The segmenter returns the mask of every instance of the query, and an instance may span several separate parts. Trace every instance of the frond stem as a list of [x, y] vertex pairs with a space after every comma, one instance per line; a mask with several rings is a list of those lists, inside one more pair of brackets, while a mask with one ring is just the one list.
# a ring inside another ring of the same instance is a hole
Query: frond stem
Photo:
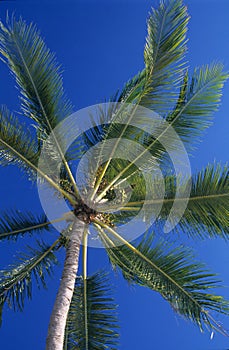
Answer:
[[[124, 134], [138, 106], [137, 104], [136, 104], [128, 120], [123, 129], [112, 150], [108, 160], [107, 160], [102, 172], [98, 180], [94, 190], [91, 197], [91, 200], [93, 200], [98, 190], [102, 180], [106, 172], [114, 154], [117, 148], [119, 141]], [[98, 198], [99, 197], [97, 197], [96, 202]], [[102, 198], [101, 196], [100, 200]]]
[[190, 201], [204, 200], [221, 198], [225, 197], [229, 197], [229, 192], [226, 193], [216, 194], [200, 196], [186, 197], [176, 198], [166, 198], [149, 200], [145, 200], [129, 202], [127, 207], [119, 207], [122, 205], [118, 205], [109, 207], [109, 210], [112, 209], [120, 208], [121, 211], [129, 211], [133, 210], [136, 211], [140, 210], [140, 207], [136, 207], [136, 205], [141, 205], [146, 204], [144, 205], [151, 204], [164, 204], [174, 202], [174, 200], [182, 202], [183, 201]]

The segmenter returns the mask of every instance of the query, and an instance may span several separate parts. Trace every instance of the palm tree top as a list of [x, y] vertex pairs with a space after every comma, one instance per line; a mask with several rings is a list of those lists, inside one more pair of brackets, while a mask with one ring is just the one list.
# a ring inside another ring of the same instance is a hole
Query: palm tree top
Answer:
[[[23, 310], [25, 299], [31, 298], [33, 283], [46, 287], [47, 275], [51, 275], [60, 249], [67, 252], [61, 283], [54, 308], [55, 318], [64, 292], [75, 287], [65, 311], [66, 321], [62, 349], [118, 349], [117, 306], [110, 294], [108, 278], [105, 272], [98, 272], [89, 277], [87, 270], [88, 245], [93, 231], [106, 251], [112, 268], [120, 270], [126, 282], [143, 286], [159, 293], [171, 306], [174, 311], [193, 322], [202, 330], [206, 328], [227, 335], [226, 331], [217, 320], [216, 313], [228, 315], [229, 303], [221, 296], [213, 293], [212, 289], [222, 285], [216, 274], [210, 272], [206, 266], [195, 259], [191, 250], [180, 245], [178, 240], [172, 244], [167, 241], [178, 235], [185, 235], [190, 239], [221, 237], [227, 241], [229, 222], [229, 188], [228, 165], [210, 164], [192, 177], [179, 182], [175, 171], [171, 170], [174, 164], [168, 155], [180, 151], [174, 139], [169, 137], [171, 128], [189, 153], [210, 123], [220, 104], [223, 87], [228, 75], [222, 64], [217, 62], [190, 69], [187, 62], [187, 28], [189, 21], [187, 9], [182, 0], [161, 1], [157, 9], [152, 9], [148, 19], [148, 30], [144, 52], [144, 69], [124, 85], [123, 89], [106, 103], [106, 111], [100, 105], [96, 107], [97, 115], [88, 115], [92, 126], [77, 137], [65, 153], [69, 134], [58, 127], [73, 112], [73, 108], [64, 91], [60, 67], [54, 54], [48, 49], [35, 25], [26, 23], [23, 19], [13, 16], [0, 24], [0, 54], [13, 76], [20, 93], [21, 117], [16, 115], [3, 106], [0, 110], [0, 164], [4, 166], [13, 165], [19, 167], [32, 183], [52, 188], [55, 197], [64, 199], [70, 209], [63, 215], [50, 219], [46, 213], [36, 214], [32, 211], [6, 210], [0, 215], [0, 239], [17, 241], [21, 237], [34, 236], [38, 238], [36, 248], [29, 246], [13, 264], [0, 272], [0, 314], [7, 304], [15, 310]], [[120, 233], [120, 227], [126, 225], [140, 213], [139, 220], [150, 222], [150, 216], [158, 204], [160, 209], [157, 219], [144, 235], [134, 241], [129, 240]], [[187, 203], [182, 217], [168, 238], [163, 233], [163, 228], [175, 201], [178, 183], [181, 195], [178, 199], [181, 206]], [[91, 149], [95, 149], [94, 157], [84, 163], [84, 175], [80, 183], [73, 175], [81, 160]], [[51, 349], [55, 337], [53, 331], [59, 328], [51, 319], [47, 341], [47, 349]], [[40, 238], [42, 232], [49, 242], [50, 230], [56, 237], [51, 244], [44, 243]], [[58, 232], [54, 231], [53, 224], [65, 223], [65, 227]], [[77, 272], [80, 244], [82, 269]], [[159, 165], [163, 180], [154, 175]], [[147, 198], [148, 189], [146, 179], [153, 197]], [[122, 153], [128, 154], [131, 160], [120, 157]], [[157, 114], [164, 123], [158, 123]], [[70, 279], [67, 271], [75, 277]], [[122, 149], [124, 139], [128, 141]], [[163, 197], [160, 189], [163, 184]]]

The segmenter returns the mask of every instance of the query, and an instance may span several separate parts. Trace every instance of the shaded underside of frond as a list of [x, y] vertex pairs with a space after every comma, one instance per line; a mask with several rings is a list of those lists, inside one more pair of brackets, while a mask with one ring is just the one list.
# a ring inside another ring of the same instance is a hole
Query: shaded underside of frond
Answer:
[[[113, 350], [117, 349], [118, 338], [117, 329], [117, 319], [116, 310], [117, 306], [110, 295], [111, 291], [109, 287], [110, 283], [105, 273], [101, 271], [86, 279], [86, 294], [84, 290], [85, 283], [83, 282], [83, 278], [79, 277], [77, 279], [75, 288], [68, 316], [65, 341], [65, 348], [70, 350], [77, 349], [82, 350], [113, 349]], [[86, 295], [86, 311], [85, 308], [85, 302], [84, 295]]]
[[138, 103], [139, 99], [139, 98], [144, 92], [146, 80], [146, 71], [144, 68], [144, 70], [137, 73], [134, 77], [130, 79], [125, 83], [123, 88], [120, 93], [118, 93], [116, 99], [112, 98], [110, 102], [129, 103]]
[[31, 178], [34, 178], [36, 175], [36, 169], [39, 157], [38, 145], [27, 126], [9, 112], [6, 107], [1, 107], [0, 112], [0, 164], [4, 166], [12, 164], [16, 165], [24, 171], [28, 172]]
[[34, 281], [38, 287], [42, 286], [46, 288], [46, 276], [52, 274], [54, 265], [57, 264], [57, 259], [54, 253], [55, 248], [60, 240], [57, 240], [52, 246], [48, 246], [41, 242], [37, 242], [39, 247], [35, 248], [27, 247], [27, 253], [21, 253], [18, 257], [17, 262], [10, 266], [5, 270], [0, 270], [0, 307], [2, 310], [4, 303], [15, 310], [23, 310], [25, 299], [27, 298], [31, 299], [32, 295], [32, 286]]
[[[181, 228], [183, 232], [194, 237], [222, 237], [225, 239], [229, 239], [229, 170], [227, 165], [223, 166], [220, 164], [210, 164], [196, 175], [193, 176], [190, 196], [187, 208], [177, 227], [177, 229]], [[166, 196], [161, 213], [161, 218], [165, 219], [169, 214], [171, 207], [173, 201], [170, 200], [174, 198], [176, 191], [176, 179], [172, 176], [168, 176], [165, 181], [166, 187]]]
[[[214, 164], [209, 164], [208, 166], [193, 176], [191, 180], [185, 181], [179, 183], [179, 198], [176, 198], [177, 208], [170, 219], [175, 221], [180, 214], [179, 210], [186, 202], [187, 208], [174, 229], [179, 233], [183, 232], [186, 235], [196, 238], [200, 237], [203, 238], [222, 237], [227, 240], [229, 232], [229, 186], [228, 165]], [[122, 205], [115, 204], [115, 194], [114, 190], [110, 191], [113, 195], [111, 204], [106, 203], [107, 208], [113, 209], [112, 219], [118, 224], [119, 219], [125, 221], [137, 215], [141, 209], [141, 218], [146, 220], [152, 218], [153, 214], [158, 206], [161, 208], [160, 212], [154, 225], [157, 230], [163, 232], [163, 225], [169, 216], [178, 188], [177, 180], [175, 175], [165, 175], [162, 181], [154, 177], [146, 193], [146, 186], [145, 179], [139, 171], [129, 179], [130, 188], [126, 187], [126, 194], [131, 188], [131, 196], [129, 201]], [[186, 191], [191, 181], [191, 191]], [[151, 196], [146, 197], [150, 190]], [[105, 198], [110, 198], [108, 192]]]
[[5, 239], [16, 240], [20, 237], [25, 234], [41, 233], [44, 231], [50, 231], [51, 229], [50, 223], [48, 221], [46, 215], [42, 214], [41, 216], [35, 215], [31, 212], [26, 212], [18, 210], [10, 210], [0, 213], [0, 240]]
[[[190, 78], [188, 71], [184, 76], [180, 89], [180, 93], [174, 108], [167, 115], [163, 124], [157, 116], [143, 108], [136, 105], [120, 104], [114, 104], [115, 108], [110, 112], [110, 121], [108, 114], [105, 119], [102, 113], [101, 118], [102, 122], [100, 126], [96, 126], [86, 133], [84, 138], [87, 149], [102, 141], [106, 141], [100, 147], [100, 153], [97, 159], [109, 159], [103, 166], [107, 168], [102, 177], [106, 181], [112, 181], [112, 186], [116, 184], [121, 178], [127, 178], [136, 171], [132, 165], [121, 159], [122, 154], [130, 160], [134, 164], [137, 160], [139, 169], [143, 168], [148, 171], [157, 167], [158, 162], [161, 164], [166, 172], [171, 166], [168, 155], [175, 151], [178, 158], [180, 151], [182, 159], [181, 141], [185, 142], [189, 148], [191, 142], [196, 140], [200, 136], [201, 132], [209, 126], [213, 114], [217, 109], [219, 105], [223, 86], [225, 81], [228, 76], [224, 71], [222, 64], [213, 63], [199, 68], [195, 70], [194, 74]], [[111, 147], [108, 142], [113, 139], [116, 139], [115, 144]], [[172, 84], [169, 88], [173, 90]], [[131, 141], [129, 143], [125, 142], [127, 140]], [[151, 153], [151, 157], [146, 155]], [[103, 196], [106, 191], [102, 191]], [[173, 136], [176, 131], [176, 137]], [[171, 135], [171, 127], [173, 131]]]
[[[174, 310], [184, 317], [189, 319], [203, 329], [204, 324], [221, 331], [220, 327], [214, 320], [208, 311], [210, 310], [228, 314], [229, 309], [228, 302], [223, 299], [223, 297], [211, 294], [211, 288], [216, 287], [219, 281], [215, 280], [215, 275], [208, 272], [203, 265], [193, 260], [193, 254], [188, 250], [181, 247], [171, 249], [166, 242], [153, 242], [152, 238], [143, 239], [134, 249], [124, 245], [112, 248], [107, 248], [108, 255], [113, 266], [120, 268], [125, 279], [130, 282], [136, 283], [149, 288], [160, 293], [171, 305]], [[109, 242], [104, 234], [103, 239], [105, 244]]]
[[196, 67], [193, 74], [187, 71], [183, 78], [183, 82], [181, 83], [180, 92], [175, 108], [167, 115], [166, 120], [174, 129], [182, 140], [187, 144], [194, 141], [198, 137], [200, 136], [202, 131], [208, 127], [211, 123], [213, 113], [218, 109], [220, 102], [223, 87], [228, 75], [224, 70], [223, 64], [217, 62], [197, 68]]
[[[69, 194], [63, 190], [61, 182], [66, 180], [69, 186], [72, 186], [66, 171], [62, 170], [60, 172], [61, 181], [56, 175], [57, 171], [57, 164], [55, 156], [56, 154], [56, 149], [51, 152], [46, 151], [45, 164], [42, 163], [43, 169], [41, 169], [41, 163], [38, 164], [40, 157], [40, 148], [38, 142], [26, 124], [22, 122], [16, 117], [8, 111], [7, 107], [0, 107], [0, 165], [4, 166], [11, 165], [16, 165], [28, 175], [28, 180], [37, 181], [37, 175], [39, 175], [39, 180], [43, 181], [45, 180], [55, 188], [59, 192], [63, 192], [67, 198]], [[60, 158], [58, 157], [60, 163]], [[55, 169], [55, 172], [52, 170]]]

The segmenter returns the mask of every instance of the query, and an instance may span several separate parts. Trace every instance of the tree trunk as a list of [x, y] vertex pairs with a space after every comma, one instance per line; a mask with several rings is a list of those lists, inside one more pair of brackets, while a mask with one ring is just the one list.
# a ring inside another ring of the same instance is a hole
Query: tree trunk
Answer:
[[74, 290], [76, 276], [78, 269], [78, 265], [80, 249], [85, 224], [81, 221], [77, 220], [73, 225], [70, 238], [66, 250], [66, 254], [64, 266], [59, 289], [57, 295], [51, 316], [48, 331], [46, 342], [46, 350], [63, 350], [64, 338], [66, 322], [69, 309]]

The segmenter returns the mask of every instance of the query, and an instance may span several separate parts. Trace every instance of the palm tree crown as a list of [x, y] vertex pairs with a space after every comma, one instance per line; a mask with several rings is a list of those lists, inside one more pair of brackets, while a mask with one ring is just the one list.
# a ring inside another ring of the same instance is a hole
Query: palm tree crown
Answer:
[[[65, 222], [65, 228], [56, 234], [56, 239], [50, 246], [38, 239], [36, 248], [30, 247], [11, 265], [0, 273], [0, 315], [6, 304], [16, 310], [22, 310], [26, 299], [32, 297], [32, 284], [46, 285], [46, 279], [53, 271], [53, 267], [57, 262], [56, 252], [60, 249], [67, 251], [60, 287], [51, 317], [47, 340], [46, 349], [118, 349], [117, 306], [112, 297], [106, 272], [98, 271], [91, 276], [87, 275], [87, 257], [90, 234], [94, 229], [106, 251], [112, 267], [120, 270], [127, 281], [146, 287], [160, 293], [176, 312], [195, 323], [201, 330], [206, 326], [225, 334], [227, 333], [214, 318], [214, 312], [228, 314], [229, 304], [224, 298], [210, 291], [219, 285], [218, 279], [202, 264], [195, 260], [190, 249], [168, 243], [163, 234], [163, 227], [174, 203], [178, 181], [167, 153], [177, 150], [173, 139], [169, 139], [167, 129], [172, 127], [189, 152], [204, 130], [210, 125], [213, 113], [218, 109], [224, 83], [228, 76], [221, 63], [213, 63], [190, 70], [185, 59], [187, 26], [190, 19], [182, 0], [161, 1], [158, 9], [153, 9], [148, 20], [148, 32], [144, 52], [145, 68], [126, 83], [121, 91], [111, 98], [106, 111], [98, 105], [96, 117], [90, 115], [91, 127], [75, 140], [68, 150], [64, 153], [64, 136], [51, 132], [74, 111], [64, 92], [60, 68], [54, 55], [49, 51], [35, 26], [26, 24], [22, 19], [7, 18], [6, 24], [0, 23], [0, 55], [13, 75], [20, 92], [21, 112], [26, 122], [12, 113], [4, 106], [0, 108], [0, 162], [2, 166], [14, 165], [20, 168], [33, 183], [45, 184], [54, 190], [55, 195], [64, 197], [70, 208], [69, 213], [51, 220], [43, 213], [37, 214], [8, 209], [0, 215], [0, 240], [17, 240], [20, 236], [37, 235], [44, 232], [48, 235], [54, 223]], [[180, 182], [182, 194], [190, 184], [189, 198], [179, 197], [181, 204], [187, 200], [187, 206], [181, 219], [174, 230], [193, 239], [219, 237], [227, 240], [229, 232], [229, 218], [228, 214], [229, 194], [228, 165], [210, 164], [189, 179]], [[119, 229], [141, 212], [141, 220], [149, 221], [152, 209], [158, 204], [162, 205], [157, 219], [144, 235], [132, 242], [121, 235]], [[83, 169], [88, 177], [79, 183], [74, 179], [73, 170], [85, 154], [94, 147], [97, 157]], [[163, 198], [158, 193], [161, 182], [153, 174], [157, 163], [162, 168], [164, 192]], [[131, 161], [118, 157], [116, 152], [122, 151], [122, 139], [129, 140], [126, 152], [133, 156]], [[166, 130], [160, 128], [151, 114], [141, 112], [146, 108], [157, 113], [167, 125]], [[147, 191], [144, 173], [146, 171], [150, 190], [156, 197], [146, 202]], [[77, 270], [80, 250], [82, 251], [82, 272]], [[135, 126], [132, 122], [139, 109], [142, 114]], [[39, 163], [44, 147], [46, 157], [43, 166]], [[103, 146], [111, 140], [115, 140], [112, 148]], [[154, 131], [154, 135], [142, 128], [141, 124]], [[103, 205], [114, 210], [100, 211]], [[134, 150], [139, 152], [137, 167]], [[56, 165], [60, 166], [60, 177], [56, 173]], [[166, 150], [163, 145], [162, 138], [166, 139]], [[129, 145], [136, 144], [135, 150]], [[150, 154], [150, 160], [144, 156]]]

